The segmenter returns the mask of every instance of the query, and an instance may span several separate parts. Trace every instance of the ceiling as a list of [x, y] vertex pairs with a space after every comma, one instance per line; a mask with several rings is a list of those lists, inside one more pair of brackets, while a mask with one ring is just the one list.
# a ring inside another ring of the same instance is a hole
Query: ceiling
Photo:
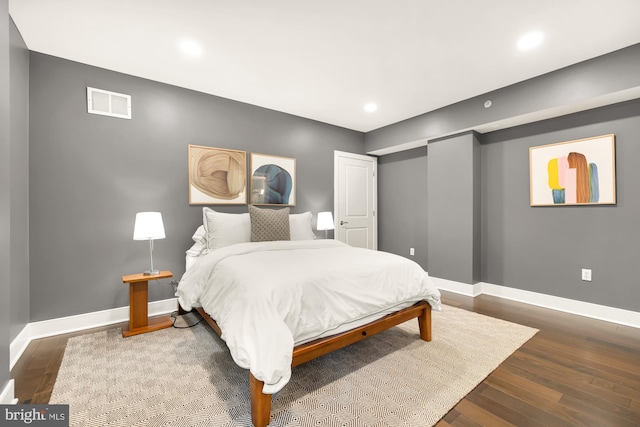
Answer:
[[[321, 0], [247, 0], [243, 1], [193, 0], [9, 0], [9, 11], [30, 50], [272, 109], [364, 132], [370, 131], [469, 98], [640, 42], [640, 1], [636, 0], [439, 0]], [[518, 38], [532, 30], [543, 32], [544, 40], [538, 48], [526, 51], [517, 48]], [[195, 56], [183, 53], [179, 45], [184, 41], [194, 41], [202, 52]], [[363, 106], [373, 101], [379, 108], [373, 112], [364, 112]]]

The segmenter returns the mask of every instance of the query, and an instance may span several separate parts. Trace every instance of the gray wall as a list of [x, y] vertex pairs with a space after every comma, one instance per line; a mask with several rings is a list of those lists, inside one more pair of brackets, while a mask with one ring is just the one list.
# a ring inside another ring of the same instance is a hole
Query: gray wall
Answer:
[[480, 178], [480, 154], [477, 134], [468, 132], [429, 143], [427, 160], [428, 174], [426, 185], [428, 189], [427, 218], [428, 251], [429, 255], [427, 271], [433, 276], [468, 284], [473, 284], [479, 280], [480, 255], [479, 251], [480, 231], [478, 218], [480, 214], [480, 200], [476, 183]]
[[[640, 99], [586, 112], [497, 132], [485, 135], [481, 151], [482, 191], [482, 280], [490, 283], [640, 312], [640, 290], [636, 268], [640, 245], [640, 198], [637, 160], [640, 156]], [[616, 134], [616, 162], [617, 206], [560, 207], [529, 207], [528, 147], [601, 135]], [[593, 279], [591, 283], [581, 281], [581, 268], [592, 268]]]
[[[385, 251], [404, 256], [418, 262], [423, 268], [427, 269], [427, 161], [427, 147], [414, 149], [379, 157], [378, 162], [378, 240], [379, 247]], [[415, 256], [409, 255], [409, 248], [415, 248]]]
[[9, 284], [10, 276], [10, 207], [11, 203], [10, 196], [10, 151], [9, 128], [10, 119], [9, 80], [10, 71], [9, 66], [9, 50], [10, 46], [8, 0], [0, 0], [0, 46], [0, 292], [3, 296], [0, 300], [0, 391], [3, 391], [9, 379], [9, 349], [11, 341], [9, 335], [10, 327], [9, 302], [10, 288]]
[[[480, 136], [480, 179], [473, 183], [480, 188], [480, 280], [489, 283], [640, 312], [640, 290], [635, 267], [640, 249], [640, 193], [637, 189], [637, 160], [640, 156], [640, 99], [554, 119], [491, 133]], [[616, 134], [616, 158], [617, 206], [558, 207], [529, 207], [528, 147], [601, 135], [610, 133]], [[451, 172], [445, 165], [434, 167], [433, 159], [459, 155], [458, 147], [448, 139], [428, 145], [427, 156], [421, 152], [414, 156], [401, 157], [399, 153], [381, 157], [378, 162], [382, 165], [392, 161], [394, 171], [402, 171], [402, 176], [419, 176], [428, 165], [428, 181], [415, 181], [409, 192], [421, 193], [426, 185], [430, 189], [427, 204], [438, 203], [447, 207], [447, 222], [461, 214], [453, 200], [436, 200], [430, 188], [444, 186]], [[415, 235], [410, 238], [429, 242], [428, 264], [434, 276], [454, 280], [458, 273], [458, 266], [448, 264], [439, 257], [447, 248], [441, 245], [458, 246], [459, 240], [442, 241], [440, 245], [434, 244], [434, 237], [423, 226], [414, 228]], [[379, 196], [381, 219], [386, 224], [418, 223], [422, 221], [437, 224], [429, 208], [426, 215], [418, 210], [393, 208], [397, 201], [381, 191]], [[394, 176], [380, 172], [380, 188], [394, 188], [402, 181], [399, 172]], [[380, 249], [394, 251], [410, 241], [381, 239]], [[592, 268], [593, 278], [591, 283], [581, 281], [580, 268]], [[392, 235], [388, 229], [380, 232]]]
[[[297, 158], [297, 204], [293, 212], [333, 210], [333, 150], [364, 153], [364, 134], [249, 105], [32, 52], [30, 59], [30, 235], [31, 322], [128, 305], [128, 292], [120, 276], [148, 269], [148, 247], [145, 242], [132, 240], [134, 218], [137, 211], [156, 210], [162, 212], [168, 238], [155, 242], [154, 267], [171, 270], [178, 279], [184, 271], [184, 252], [192, 243], [190, 237], [201, 220], [201, 206], [188, 205], [187, 145], [196, 144]], [[128, 120], [88, 114], [86, 110], [86, 86], [132, 95], [133, 119]], [[150, 285], [150, 301], [173, 297], [167, 281]], [[228, 212], [246, 212], [247, 207], [213, 207]]]
[[[475, 128], [480, 125], [518, 118], [531, 114], [541, 115], [550, 110], [561, 109], [575, 103], [596, 100], [600, 97], [625, 91], [637, 91], [640, 86], [640, 43], [626, 48], [528, 80], [503, 88], [375, 130], [366, 134], [365, 147], [368, 153], [402, 144], [425, 139], [432, 139], [445, 135]], [[490, 109], [484, 108], [483, 103], [489, 99], [494, 103]]]
[[11, 255], [10, 278], [10, 337], [12, 341], [29, 321], [29, 161], [29, 50], [12, 20], [10, 26], [11, 47], [10, 52], [10, 142], [10, 174], [11, 226], [10, 247]]

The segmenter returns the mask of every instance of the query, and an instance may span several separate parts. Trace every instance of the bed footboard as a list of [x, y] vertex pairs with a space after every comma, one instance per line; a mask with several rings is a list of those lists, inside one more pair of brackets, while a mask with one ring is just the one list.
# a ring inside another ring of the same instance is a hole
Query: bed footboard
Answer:
[[418, 317], [418, 319], [420, 334], [421, 339], [428, 342], [432, 340], [432, 328], [431, 307], [428, 303], [427, 306], [423, 308], [421, 313]]
[[255, 427], [265, 427], [269, 424], [271, 407], [271, 395], [262, 393], [264, 382], [257, 379], [250, 373], [249, 374], [251, 407], [251, 412], [252, 422]]
[[414, 318], [418, 318], [421, 339], [425, 341], [431, 341], [431, 307], [427, 301], [421, 301], [414, 305], [383, 317], [367, 324], [342, 333], [313, 341], [295, 347], [293, 353], [292, 366], [296, 366], [364, 339]]
[[[431, 307], [427, 301], [421, 301], [412, 306], [385, 316], [377, 320], [346, 332], [306, 343], [295, 347], [293, 351], [292, 366], [296, 366], [354, 343], [417, 317], [420, 333], [420, 338], [425, 341], [431, 341], [432, 335]], [[252, 423], [256, 427], [266, 427], [270, 422], [271, 395], [262, 393], [264, 383], [249, 373]], [[220, 335], [221, 331], [216, 322], [201, 308], [196, 309], [214, 330]]]

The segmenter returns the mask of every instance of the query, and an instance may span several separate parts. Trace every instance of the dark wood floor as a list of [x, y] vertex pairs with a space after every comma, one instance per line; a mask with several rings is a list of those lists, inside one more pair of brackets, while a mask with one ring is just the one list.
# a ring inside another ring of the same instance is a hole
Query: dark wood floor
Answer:
[[[536, 328], [541, 331], [513, 354], [438, 423], [437, 427], [458, 426], [462, 427], [483, 426], [616, 426], [640, 426], [640, 330], [487, 296], [471, 298], [443, 291], [443, 303]], [[102, 328], [36, 340], [29, 346], [10, 374], [15, 380], [15, 394], [21, 403], [48, 403], [68, 338], [74, 336], [108, 328]]]

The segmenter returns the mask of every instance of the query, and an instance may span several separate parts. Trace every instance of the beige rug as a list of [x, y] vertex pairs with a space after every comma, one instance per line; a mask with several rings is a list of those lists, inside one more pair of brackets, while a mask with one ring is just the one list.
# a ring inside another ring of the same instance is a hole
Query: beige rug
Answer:
[[[273, 398], [271, 426], [432, 426], [512, 353], [536, 333], [534, 329], [451, 307], [445, 306], [443, 312], [433, 312], [433, 341], [429, 343], [419, 340], [417, 321], [413, 320], [348, 347], [295, 368], [290, 382]], [[236, 366], [225, 345], [205, 323], [186, 329], [168, 329], [123, 339], [119, 328], [69, 339], [50, 403], [70, 403], [70, 426], [250, 426], [248, 372]]]

